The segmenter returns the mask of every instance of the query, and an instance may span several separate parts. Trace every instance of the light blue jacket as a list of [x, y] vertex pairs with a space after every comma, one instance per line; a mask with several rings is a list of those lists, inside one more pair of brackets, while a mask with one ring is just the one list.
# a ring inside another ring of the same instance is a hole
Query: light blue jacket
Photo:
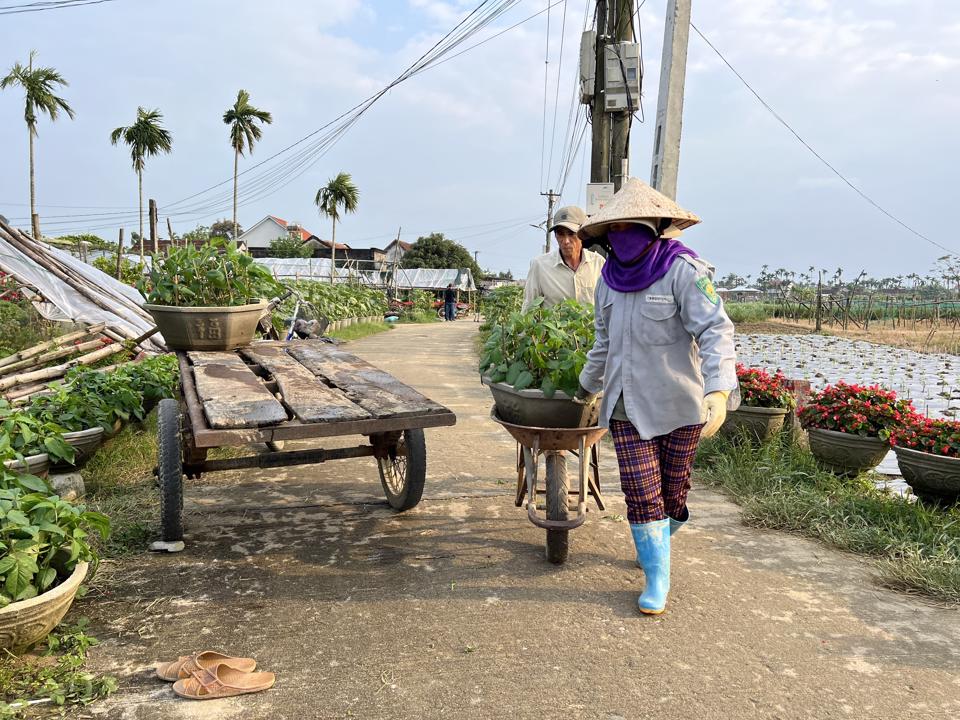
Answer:
[[712, 286], [713, 267], [702, 259], [681, 255], [676, 258], [665, 276], [643, 291], [625, 293], [612, 290], [601, 277], [595, 296], [595, 341], [579, 378], [580, 384], [592, 394], [604, 390], [599, 423], [607, 428], [615, 406], [622, 393], [626, 414], [642, 439], [651, 439], [681, 427], [700, 423], [703, 397], [712, 391], [731, 391], [727, 409], [734, 409], [740, 404], [735, 365], [734, 328]]

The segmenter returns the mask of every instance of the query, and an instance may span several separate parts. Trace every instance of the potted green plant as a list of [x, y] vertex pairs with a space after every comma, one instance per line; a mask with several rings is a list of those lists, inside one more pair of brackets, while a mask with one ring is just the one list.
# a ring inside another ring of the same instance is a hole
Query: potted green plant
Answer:
[[811, 395], [808, 404], [797, 411], [802, 427], [808, 430], [811, 451], [821, 464], [840, 475], [855, 475], [878, 466], [890, 449], [890, 434], [907, 418], [916, 412], [910, 401], [897, 399], [896, 393], [879, 387], [847, 384], [841, 381]]
[[588, 407], [571, 402], [578, 386], [578, 378], [594, 341], [593, 306], [583, 305], [572, 299], [546, 309], [539, 299], [526, 313], [514, 312], [493, 328], [483, 345], [480, 367], [482, 382], [491, 389], [500, 418], [510, 423], [539, 427], [578, 427], [596, 419], [596, 401]]
[[262, 299], [275, 293], [277, 285], [266, 268], [255, 263], [253, 258], [237, 249], [236, 244], [217, 238], [199, 248], [190, 245], [172, 249], [167, 257], [155, 256], [150, 272], [137, 285], [148, 301], [144, 307], [153, 317], [169, 349], [185, 350], [227, 350], [249, 344], [254, 336], [258, 322], [268, 309], [268, 300]]
[[960, 501], [960, 421], [933, 419], [916, 413], [906, 418], [901, 426], [892, 431], [890, 441], [896, 455], [901, 474], [917, 496], [937, 502], [954, 503]]
[[796, 400], [790, 389], [787, 378], [779, 370], [772, 374], [762, 369], [748, 368], [738, 362], [736, 369], [740, 389], [741, 403], [737, 410], [729, 412], [721, 430], [725, 435], [734, 436], [745, 433], [754, 440], [765, 441], [773, 437], [782, 429], [786, 416], [796, 405]]
[[69, 608], [91, 564], [96, 565], [97, 555], [87, 540], [93, 531], [105, 539], [109, 534], [109, 520], [104, 516], [45, 492], [26, 489], [10, 471], [3, 471], [0, 483], [0, 649], [20, 651], [43, 639], [60, 621]]
[[9, 453], [4, 460], [5, 467], [17, 471], [23, 472], [40, 477], [45, 477], [49, 469], [50, 463], [62, 461], [70, 462], [74, 461], [75, 449], [65, 442], [62, 436], [63, 428], [52, 422], [40, 419], [23, 410], [11, 406], [5, 400], [0, 400], [0, 453]]

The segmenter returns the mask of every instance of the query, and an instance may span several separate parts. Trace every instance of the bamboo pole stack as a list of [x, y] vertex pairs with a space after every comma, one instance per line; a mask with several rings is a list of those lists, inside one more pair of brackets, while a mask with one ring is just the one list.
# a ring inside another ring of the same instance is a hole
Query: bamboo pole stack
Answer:
[[[103, 322], [81, 330], [58, 337], [19, 351], [0, 360], [0, 392], [7, 401], [19, 404], [28, 401], [33, 396], [47, 391], [49, 382], [62, 378], [73, 367], [92, 365], [97, 362], [125, 351], [138, 340], [142, 342], [146, 337], [135, 338], [132, 342], [109, 331]], [[129, 360], [123, 360], [112, 369]]]
[[[29, 236], [0, 220], [0, 237], [46, 271], [67, 285], [76, 293], [99, 308], [119, 317], [124, 315], [144, 321], [147, 327], [153, 327], [153, 319], [141, 306], [124, 295], [109, 287], [96, 284], [56, 257], [45, 251], [42, 245]], [[136, 333], [125, 327], [119, 325], [108, 330], [121, 335], [124, 340], [135, 340], [140, 343], [145, 341], [138, 338]], [[152, 347], [143, 349], [160, 350], [165, 349], [159, 341], [153, 340]]]

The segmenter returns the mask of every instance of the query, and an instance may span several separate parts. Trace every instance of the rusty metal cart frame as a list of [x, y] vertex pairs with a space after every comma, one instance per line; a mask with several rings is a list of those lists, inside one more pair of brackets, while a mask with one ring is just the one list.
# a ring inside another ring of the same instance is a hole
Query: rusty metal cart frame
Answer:
[[[394, 400], [410, 397], [420, 398], [430, 405], [429, 412], [383, 413], [378, 417], [311, 422], [304, 421], [291, 411], [283, 391], [299, 390], [303, 400], [304, 386], [296, 388], [245, 356], [244, 352], [196, 353], [177, 352], [180, 372], [180, 400], [162, 400], [158, 407], [158, 462], [156, 472], [161, 494], [161, 525], [164, 542], [176, 542], [183, 538], [183, 477], [198, 478], [204, 473], [225, 470], [295, 466], [351, 458], [372, 457], [376, 460], [383, 490], [389, 505], [400, 512], [418, 505], [422, 496], [426, 472], [426, 451], [423, 428], [455, 425], [454, 413], [422, 396], [385, 373], [342, 351], [331, 349], [340, 361], [347, 358], [359, 368], [360, 380], [364, 372], [382, 383], [391, 379], [390, 389], [399, 390]], [[235, 428], [212, 428], [197, 388], [191, 356], [207, 356], [207, 367], [215, 363], [218, 354], [239, 373], [236, 357], [241, 359], [270, 395], [282, 403], [293, 418], [270, 425]], [[369, 442], [350, 447], [327, 449], [323, 448], [283, 451], [285, 441], [347, 436], [365, 435]], [[270, 452], [225, 459], [207, 459], [207, 453], [211, 448], [245, 446], [265, 442]], [[293, 342], [256, 343], [253, 347], [258, 351], [284, 352]], [[316, 392], [340, 391], [318, 375]]]
[[[587, 495], [592, 495], [600, 510], [605, 508], [599, 482], [597, 444], [606, 432], [606, 428], [591, 426], [580, 428], [548, 428], [519, 425], [504, 421], [498, 416], [495, 404], [491, 410], [491, 419], [504, 427], [526, 452], [519, 452], [518, 465], [518, 483], [516, 505], [521, 506], [525, 496], [528, 518], [533, 524], [546, 530], [546, 557], [551, 563], [560, 564], [566, 561], [569, 550], [569, 531], [585, 523]], [[566, 458], [564, 452], [575, 453], [578, 459], [578, 486], [576, 492], [570, 491], [566, 475]], [[569, 519], [569, 501], [571, 494], [577, 497], [576, 517]], [[544, 490], [539, 489], [539, 468], [541, 455], [544, 463]], [[545, 518], [538, 513], [538, 498], [544, 495]]]

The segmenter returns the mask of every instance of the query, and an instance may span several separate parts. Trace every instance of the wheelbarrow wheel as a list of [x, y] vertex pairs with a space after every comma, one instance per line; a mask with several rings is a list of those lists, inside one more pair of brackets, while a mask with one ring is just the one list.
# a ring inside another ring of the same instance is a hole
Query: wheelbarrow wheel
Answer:
[[[568, 519], [568, 483], [566, 463], [566, 456], [555, 452], [548, 452], [545, 457], [546, 487], [546, 515], [548, 520], [557, 520], [564, 521]], [[546, 557], [549, 562], [555, 564], [561, 564], [565, 562], [568, 556], [569, 544], [569, 530], [546, 529]]]
[[391, 447], [385, 457], [378, 459], [378, 468], [383, 489], [387, 500], [391, 507], [399, 511], [409, 510], [417, 505], [421, 499], [425, 482], [426, 462], [426, 451], [423, 429], [406, 429], [395, 445]]
[[161, 496], [160, 511], [163, 541], [182, 541], [183, 533], [183, 482], [180, 411], [177, 401], [170, 399], [160, 400], [157, 413], [158, 429], [158, 455], [157, 478], [159, 483]]

